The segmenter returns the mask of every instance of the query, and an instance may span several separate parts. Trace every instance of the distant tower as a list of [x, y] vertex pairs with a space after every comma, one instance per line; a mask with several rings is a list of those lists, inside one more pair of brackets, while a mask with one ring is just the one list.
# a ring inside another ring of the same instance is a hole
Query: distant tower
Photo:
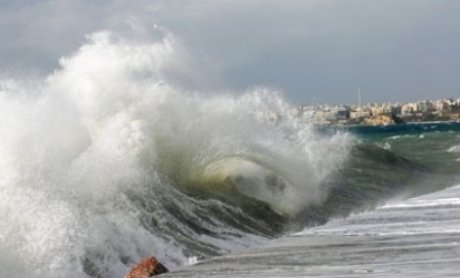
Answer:
[[358, 92], [357, 90], [358, 98], [358, 108], [361, 108], [362, 103], [361, 102], [361, 89], [362, 88], [358, 87]]

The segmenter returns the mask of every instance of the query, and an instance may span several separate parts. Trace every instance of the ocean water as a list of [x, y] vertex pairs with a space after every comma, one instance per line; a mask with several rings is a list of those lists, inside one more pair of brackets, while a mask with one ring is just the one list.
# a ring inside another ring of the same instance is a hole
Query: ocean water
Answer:
[[[459, 123], [429, 123], [379, 127], [356, 127], [353, 131], [363, 137], [367, 142], [402, 152], [406, 155], [411, 154], [418, 163], [431, 165], [425, 170], [437, 172], [434, 178], [430, 173], [410, 186], [413, 193], [395, 194], [391, 197], [384, 198], [374, 207], [356, 211], [347, 216], [332, 216], [326, 224], [303, 228], [298, 232], [272, 240], [262, 245], [246, 251], [208, 259], [174, 273], [169, 277], [362, 277], [366, 276], [379, 277], [460, 277], [460, 185], [450, 186], [458, 183], [458, 155]], [[380, 190], [372, 192], [379, 194]]]
[[75, 52], [61, 59], [59, 68], [46, 77], [0, 77], [0, 277], [121, 277], [144, 256], [154, 255], [173, 272], [168, 276], [205, 277], [243, 276], [264, 277], [319, 275], [353, 276], [371, 273], [406, 276], [431, 273], [423, 269], [433, 265], [433, 273], [445, 275], [458, 274], [455, 267], [458, 199], [460, 152], [460, 123], [439, 123], [397, 126], [340, 129], [320, 128], [296, 116], [296, 106], [287, 102], [280, 93], [263, 87], [227, 94], [209, 94], [188, 90], [178, 79], [176, 73], [183, 71], [184, 49], [169, 33], [155, 40], [127, 38], [108, 32], [99, 32], [88, 37], [88, 42]]
[[403, 201], [391, 202], [372, 211], [356, 214], [344, 219], [335, 219], [324, 225], [307, 229], [303, 231], [268, 243], [264, 246], [245, 252], [210, 259], [194, 266], [183, 269], [166, 277], [361, 277], [365, 276], [380, 277], [458, 277], [460, 258], [460, 186]]

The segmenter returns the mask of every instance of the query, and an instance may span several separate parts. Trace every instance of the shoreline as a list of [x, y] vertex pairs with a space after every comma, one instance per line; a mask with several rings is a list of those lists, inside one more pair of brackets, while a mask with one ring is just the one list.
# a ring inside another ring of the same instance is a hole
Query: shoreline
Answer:
[[374, 125], [370, 124], [339, 124], [335, 123], [321, 124], [314, 124], [323, 127], [337, 127], [342, 128], [353, 127], [351, 128], [360, 127], [376, 127], [397, 126], [412, 125], [416, 125], [443, 124], [460, 124], [460, 120], [450, 120], [446, 121], [421, 121], [419, 122], [415, 121], [399, 123], [391, 123]]

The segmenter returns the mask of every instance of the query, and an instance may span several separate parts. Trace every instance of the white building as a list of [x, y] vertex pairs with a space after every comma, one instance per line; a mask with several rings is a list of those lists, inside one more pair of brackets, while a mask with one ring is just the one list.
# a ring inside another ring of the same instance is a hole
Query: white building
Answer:
[[401, 115], [410, 115], [416, 112], [417, 112], [417, 104], [415, 103], [406, 103], [401, 106]]

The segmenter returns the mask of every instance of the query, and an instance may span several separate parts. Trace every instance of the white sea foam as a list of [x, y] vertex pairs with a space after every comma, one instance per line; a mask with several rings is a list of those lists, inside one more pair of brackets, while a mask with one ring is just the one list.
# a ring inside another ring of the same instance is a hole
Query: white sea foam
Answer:
[[443, 234], [460, 233], [460, 221], [458, 217], [460, 210], [460, 186], [458, 185], [453, 187], [418, 197], [400, 201], [391, 202], [384, 205], [373, 211], [369, 211], [352, 215], [345, 219], [334, 219], [326, 225], [303, 230], [295, 235], [328, 235], [367, 236], [383, 236], [414, 235]]
[[[232, 178], [240, 175], [256, 179], [273, 172], [287, 181], [291, 190], [286, 200], [267, 195], [259, 196], [281, 213], [290, 214], [309, 204], [321, 201], [325, 193], [322, 184], [346, 157], [351, 141], [346, 135], [338, 134], [327, 139], [314, 132], [311, 127], [290, 115], [291, 107], [275, 92], [263, 88], [253, 90], [239, 97], [230, 95], [206, 96], [188, 93], [174, 84], [174, 72], [185, 70], [180, 61], [186, 60], [184, 50], [172, 35], [167, 34], [157, 41], [126, 39], [105, 31], [89, 36], [89, 41], [74, 54], [61, 60], [61, 68], [45, 79], [24, 81], [4, 78], [0, 84], [0, 220], [0, 277], [86, 277], [93, 267], [101, 277], [121, 277], [131, 263], [146, 255], [154, 254], [168, 266], [186, 264], [189, 256], [183, 253], [183, 247], [171, 235], [155, 233], [142, 222], [150, 218], [160, 220], [170, 216], [166, 211], [142, 211], [128, 198], [131, 193], [141, 196], [146, 192], [161, 192], [166, 180], [179, 179], [183, 182], [199, 179], [208, 164], [230, 156], [251, 161], [220, 169]], [[229, 249], [245, 245], [249, 241], [257, 241], [257, 237], [213, 238], [197, 234], [197, 239]], [[151, 207], [157, 207], [164, 195], [151, 193], [144, 201]], [[178, 208], [187, 211], [184, 203], [175, 202]], [[251, 189], [245, 188], [242, 193], [255, 194]], [[180, 222], [177, 227], [191, 234]]]
[[459, 205], [460, 207], [460, 198], [444, 198], [436, 199], [430, 200], [432, 199], [425, 199], [415, 198], [403, 203], [401, 203], [387, 204], [381, 207], [382, 209], [391, 208], [402, 208], [423, 207], [434, 207], [438, 206], [455, 205]]
[[456, 153], [460, 152], [460, 145], [458, 145], [450, 147], [447, 151], [452, 153]]

